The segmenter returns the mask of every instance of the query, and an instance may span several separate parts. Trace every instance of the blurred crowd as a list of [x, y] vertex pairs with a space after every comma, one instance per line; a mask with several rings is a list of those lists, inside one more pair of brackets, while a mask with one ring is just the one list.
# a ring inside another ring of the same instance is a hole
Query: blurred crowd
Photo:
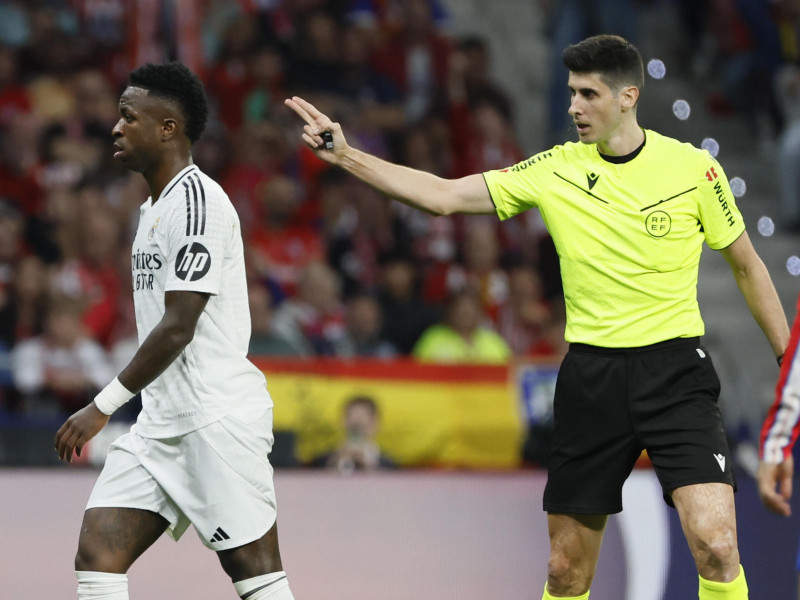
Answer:
[[435, 0], [379, 1], [233, 1], [11, 0], [0, 6], [0, 414], [50, 415], [67, 413], [85, 404], [129, 360], [138, 345], [131, 297], [130, 244], [147, 191], [143, 178], [112, 163], [111, 130], [118, 118], [117, 102], [131, 68], [143, 60], [182, 59], [202, 76], [212, 105], [212, 119], [192, 155], [199, 167], [222, 184], [238, 211], [246, 244], [252, 323], [251, 355], [390, 359], [409, 355], [425, 361], [504, 363], [511, 356], [549, 355], [563, 351], [563, 303], [554, 248], [537, 213], [501, 225], [496, 218], [434, 218], [388, 200], [344, 173], [326, 166], [301, 145], [299, 124], [282, 103], [287, 96], [302, 95], [343, 125], [350, 143], [386, 158], [450, 178], [506, 166], [525, 158], [514, 136], [512, 100], [490, 75], [489, 43], [480, 37], [454, 38], [446, 33], [447, 11]]
[[[317, 159], [302, 145], [298, 120], [283, 105], [284, 98], [300, 94], [343, 125], [349, 143], [387, 159], [451, 178], [511, 165], [527, 156], [515, 137], [513, 98], [493, 77], [490, 39], [448, 34], [448, 12], [440, 0], [6, 0], [0, 3], [0, 414], [57, 415], [81, 406], [128, 362], [138, 344], [131, 297], [130, 244], [147, 191], [143, 178], [113, 164], [111, 130], [118, 118], [117, 102], [131, 69], [145, 61], [182, 60], [202, 76], [213, 110], [206, 133], [193, 149], [195, 163], [223, 186], [239, 213], [247, 250], [252, 327], [251, 355], [390, 359], [408, 355], [424, 361], [505, 363], [509, 357], [562, 354], [564, 313], [556, 251], [535, 209], [503, 224], [493, 217], [432, 217], [394, 202]], [[767, 116], [782, 140], [782, 156], [800, 152], [800, 76], [797, 71], [799, 0], [675, 0], [688, 40], [697, 53], [686, 53], [686, 71], [719, 73], [708, 101], [717, 110]], [[547, 14], [552, 47], [551, 110], [544, 118], [556, 143], [564, 139], [566, 112], [565, 87], [557, 73], [560, 48], [602, 30], [637, 39], [636, 16], [644, 1], [539, 0]], [[800, 168], [783, 173], [785, 186], [795, 185], [795, 198], [785, 204], [800, 217]], [[721, 68], [700, 64], [705, 57]]]

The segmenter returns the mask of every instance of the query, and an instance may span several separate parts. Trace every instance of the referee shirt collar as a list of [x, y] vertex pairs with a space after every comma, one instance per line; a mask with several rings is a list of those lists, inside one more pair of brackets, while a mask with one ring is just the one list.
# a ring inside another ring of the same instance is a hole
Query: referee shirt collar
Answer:
[[628, 154], [621, 156], [611, 156], [603, 154], [598, 151], [599, 154], [602, 159], [608, 162], [616, 164], [623, 164], [631, 161], [639, 155], [645, 146], [647, 140], [645, 131], [643, 129], [644, 139], [640, 146]]

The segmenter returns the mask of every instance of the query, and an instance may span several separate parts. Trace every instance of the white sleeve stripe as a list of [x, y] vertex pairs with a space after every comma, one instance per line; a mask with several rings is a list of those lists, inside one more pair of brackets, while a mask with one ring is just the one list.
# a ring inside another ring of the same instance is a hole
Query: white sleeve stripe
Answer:
[[800, 417], [800, 370], [798, 366], [799, 352], [795, 356], [781, 394], [780, 405], [772, 426], [769, 430], [764, 445], [764, 459], [769, 462], [783, 462], [783, 449], [790, 443], [793, 431]]

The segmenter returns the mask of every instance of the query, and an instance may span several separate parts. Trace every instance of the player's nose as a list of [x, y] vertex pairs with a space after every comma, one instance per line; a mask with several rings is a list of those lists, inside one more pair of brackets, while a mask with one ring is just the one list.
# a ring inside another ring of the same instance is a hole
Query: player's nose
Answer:
[[113, 137], [117, 138], [118, 137], [122, 136], [122, 128], [123, 120], [124, 119], [120, 118], [112, 129], [111, 133]]

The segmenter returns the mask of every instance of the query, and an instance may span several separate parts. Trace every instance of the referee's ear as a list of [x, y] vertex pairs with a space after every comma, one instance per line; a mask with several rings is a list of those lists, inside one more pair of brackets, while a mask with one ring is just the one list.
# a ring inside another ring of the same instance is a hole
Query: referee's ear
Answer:
[[635, 109], [639, 99], [640, 91], [636, 86], [630, 85], [624, 87], [620, 90], [619, 95], [621, 106], [624, 111]]

